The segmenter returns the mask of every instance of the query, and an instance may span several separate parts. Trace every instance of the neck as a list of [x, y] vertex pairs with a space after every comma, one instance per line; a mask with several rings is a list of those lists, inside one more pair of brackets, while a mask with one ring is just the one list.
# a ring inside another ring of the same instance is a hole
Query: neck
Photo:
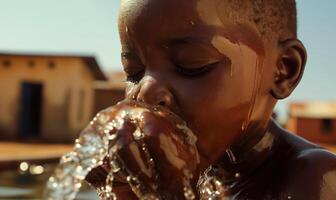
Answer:
[[266, 129], [256, 129], [253, 131], [251, 131], [252, 127], [230, 147], [218, 162], [210, 167], [204, 172], [204, 176], [209, 177], [215, 177], [219, 179], [224, 185], [231, 185], [239, 181], [244, 179], [244, 177], [249, 177], [252, 172], [257, 168], [263, 164], [273, 153], [276, 148], [276, 142], [278, 137], [274, 130], [278, 127], [272, 119], [268, 125]]

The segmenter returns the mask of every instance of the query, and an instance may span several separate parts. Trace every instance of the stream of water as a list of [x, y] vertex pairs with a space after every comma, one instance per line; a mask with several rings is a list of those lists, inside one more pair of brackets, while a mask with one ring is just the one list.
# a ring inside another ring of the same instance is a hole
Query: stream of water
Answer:
[[[120, 147], [118, 141], [117, 131], [122, 129], [124, 123], [126, 118], [137, 124], [143, 119], [144, 113], [149, 112], [158, 115], [162, 115], [161, 111], [157, 109], [152, 110], [148, 108], [137, 105], [127, 106], [119, 110], [114, 107], [111, 107], [97, 114], [95, 118], [90, 123], [82, 132], [76, 141], [74, 146], [73, 151], [63, 156], [53, 175], [49, 178], [44, 195], [45, 199], [52, 200], [71, 200], [75, 198], [82, 185], [83, 181], [89, 172], [94, 168], [102, 165], [104, 158], [108, 157], [110, 161], [111, 170], [107, 177], [105, 186], [97, 189], [101, 199], [112, 200], [117, 199], [113, 191], [112, 184], [115, 173], [121, 170], [126, 174], [127, 180], [133, 191], [141, 200], [152, 200], [161, 199], [155, 192], [155, 185], [152, 185], [150, 190], [144, 187], [138, 179], [131, 172], [124, 168], [116, 158], [115, 154]], [[192, 132], [187, 128], [185, 124], [178, 124], [177, 128], [182, 129], [187, 135], [191, 143], [196, 144], [196, 139]], [[195, 195], [187, 181], [184, 190], [185, 199], [190, 200], [195, 199]], [[144, 134], [138, 128], [133, 133], [134, 139], [141, 140]], [[149, 152], [147, 158], [149, 162], [155, 164], [149, 154]], [[143, 146], [144, 152], [148, 151]]]

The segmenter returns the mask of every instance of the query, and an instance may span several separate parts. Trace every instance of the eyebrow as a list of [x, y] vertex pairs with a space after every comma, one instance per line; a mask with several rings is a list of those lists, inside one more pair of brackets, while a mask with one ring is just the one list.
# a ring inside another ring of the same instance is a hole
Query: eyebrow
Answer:
[[209, 42], [209, 39], [207, 37], [194, 35], [190, 35], [190, 36], [175, 38], [170, 39], [168, 43], [174, 45], [183, 45], [194, 44], [211, 45]]

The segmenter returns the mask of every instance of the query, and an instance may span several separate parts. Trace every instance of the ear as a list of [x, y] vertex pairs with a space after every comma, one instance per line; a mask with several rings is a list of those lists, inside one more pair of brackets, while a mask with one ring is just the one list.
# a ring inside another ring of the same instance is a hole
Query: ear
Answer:
[[293, 91], [301, 80], [304, 70], [307, 58], [306, 50], [302, 42], [296, 39], [291, 39], [280, 43], [280, 48], [279, 55], [276, 68], [277, 67], [271, 91], [273, 97], [277, 99], [283, 99], [289, 96]]

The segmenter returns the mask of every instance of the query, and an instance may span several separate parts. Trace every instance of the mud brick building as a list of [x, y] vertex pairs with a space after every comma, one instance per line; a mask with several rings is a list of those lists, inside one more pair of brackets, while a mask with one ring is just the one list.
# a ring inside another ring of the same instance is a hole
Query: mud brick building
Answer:
[[289, 108], [289, 119], [287, 124], [287, 128], [291, 131], [313, 142], [318, 143], [323, 143], [336, 144], [336, 102], [297, 102], [291, 104]]

